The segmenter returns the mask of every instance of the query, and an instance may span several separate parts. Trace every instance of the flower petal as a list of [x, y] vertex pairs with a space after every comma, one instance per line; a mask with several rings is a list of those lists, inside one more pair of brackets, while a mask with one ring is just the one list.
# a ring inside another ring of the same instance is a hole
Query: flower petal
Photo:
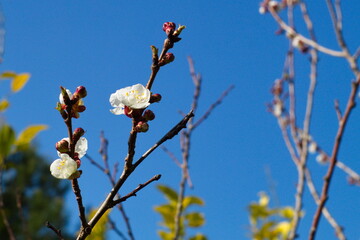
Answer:
[[[60, 93], [59, 98], [59, 100], [61, 104], [65, 104], [64, 101], [62, 94], [63, 93]], [[69, 89], [66, 89], [66, 91], [70, 99], [71, 99], [73, 94], [71, 92]]]
[[50, 170], [52, 175], [57, 178], [62, 179], [68, 179], [71, 175], [77, 171], [77, 163], [71, 158], [66, 154], [61, 154], [61, 159], [56, 159], [50, 166]]
[[85, 137], [81, 137], [78, 141], [75, 146], [75, 152], [78, 153], [78, 157], [81, 158], [85, 155], [88, 148], [88, 143], [86, 138]]
[[111, 106], [116, 107], [110, 111], [113, 113], [117, 115], [122, 114], [124, 114], [124, 106], [128, 106], [129, 108], [136, 109], [143, 109], [150, 105], [149, 101], [150, 99], [151, 94], [149, 89], [145, 88], [142, 84], [137, 84], [132, 86], [123, 88], [116, 91], [115, 93], [111, 94], [110, 99]]

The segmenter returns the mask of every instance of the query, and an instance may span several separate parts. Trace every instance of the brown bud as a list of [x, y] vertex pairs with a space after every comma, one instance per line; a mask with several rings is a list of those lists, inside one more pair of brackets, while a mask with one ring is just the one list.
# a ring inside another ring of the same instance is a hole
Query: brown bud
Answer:
[[67, 140], [63, 139], [64, 140], [61, 140], [55, 144], [55, 146], [58, 152], [59, 151], [61, 153], [65, 153], [69, 152], [69, 144]]
[[149, 110], [145, 110], [144, 114], [143, 115], [144, 119], [147, 121], [151, 121], [155, 119], [155, 113], [154, 115], [153, 111]]
[[136, 133], [137, 132], [147, 132], [149, 128], [149, 126], [147, 122], [139, 121], [135, 128]]
[[85, 98], [87, 95], [87, 91], [85, 87], [84, 86], [81, 86], [77, 87], [77, 88], [74, 94], [74, 98]]
[[161, 66], [163, 66], [174, 61], [175, 57], [173, 53], [166, 53], [164, 57], [160, 60], [158, 65]]
[[160, 102], [162, 98], [163, 97], [159, 94], [152, 94], [149, 101], [151, 103]]
[[80, 138], [81, 137], [83, 136], [85, 132], [84, 129], [80, 128], [76, 128], [73, 133], [73, 141], [76, 143]]
[[77, 105], [77, 112], [84, 112], [86, 109], [87, 108], [83, 105], [79, 105], [78, 107]]

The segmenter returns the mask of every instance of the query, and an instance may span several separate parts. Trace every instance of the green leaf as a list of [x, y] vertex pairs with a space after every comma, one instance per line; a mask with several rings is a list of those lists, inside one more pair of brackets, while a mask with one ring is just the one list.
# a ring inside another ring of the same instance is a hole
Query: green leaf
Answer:
[[[91, 233], [92, 234], [87, 237], [88, 240], [105, 240], [106, 238], [106, 234], [108, 229], [108, 225], [107, 225], [109, 221], [108, 214], [109, 216], [110, 211], [107, 211], [100, 219], [93, 229], [92, 229]], [[91, 219], [94, 216], [97, 211], [97, 209], [93, 209], [89, 214], [89, 218], [87, 219]]]
[[191, 240], [207, 240], [207, 237], [203, 235], [198, 233], [199, 234], [197, 234], [194, 236], [188, 239]]
[[178, 195], [176, 191], [169, 187], [164, 185], [158, 184], [160, 185], [157, 185], [158, 190], [163, 193], [166, 198], [170, 201], [177, 202], [178, 200]]
[[274, 228], [274, 233], [278, 234], [276, 235], [281, 235], [282, 237], [282, 239], [286, 239], [291, 229], [291, 223], [286, 221], [281, 221], [283, 222], [279, 222]]
[[162, 240], [173, 240], [174, 237], [172, 233], [166, 232], [162, 230], [159, 230], [158, 233]]
[[15, 140], [15, 133], [13, 129], [8, 125], [4, 124], [6, 125], [1, 126], [0, 131], [0, 157], [1, 155], [0, 162], [1, 160], [0, 164], [2, 164], [3, 159], [10, 154], [12, 146]]
[[176, 212], [176, 208], [174, 206], [166, 204], [166, 205], [155, 206], [154, 209], [157, 212], [162, 216], [163, 220], [162, 225], [167, 227], [170, 229], [174, 229], [174, 220]]
[[295, 214], [294, 211], [295, 210], [291, 207], [285, 207], [281, 209], [279, 213], [281, 216], [290, 220], [292, 220]]
[[191, 212], [193, 213], [189, 213], [184, 216], [187, 221], [187, 225], [190, 227], [198, 227], [202, 226], [205, 222], [205, 218], [204, 218], [203, 214], [202, 214], [198, 212]]
[[28, 145], [36, 136], [39, 132], [44, 130], [47, 129], [47, 125], [30, 125], [20, 133], [17, 139], [15, 144], [19, 147], [20, 146]]
[[258, 205], [259, 204], [250, 204], [249, 207], [250, 216], [256, 219], [261, 218], [266, 218], [270, 216], [271, 214], [267, 207]]
[[203, 206], [204, 205], [204, 201], [200, 198], [195, 196], [188, 196], [184, 198], [183, 203], [183, 208], [185, 209], [190, 206], [193, 205], [199, 205]]
[[0, 75], [0, 79], [11, 78], [17, 77], [15, 76], [18, 75], [14, 72], [12, 71], [6, 71], [4, 72]]
[[2, 99], [0, 102], [0, 112], [4, 112], [10, 105], [9, 101], [6, 99]]
[[13, 92], [17, 92], [21, 90], [25, 85], [29, 79], [31, 75], [28, 73], [24, 73], [20, 74], [17, 74], [13, 79], [11, 83], [11, 89]]

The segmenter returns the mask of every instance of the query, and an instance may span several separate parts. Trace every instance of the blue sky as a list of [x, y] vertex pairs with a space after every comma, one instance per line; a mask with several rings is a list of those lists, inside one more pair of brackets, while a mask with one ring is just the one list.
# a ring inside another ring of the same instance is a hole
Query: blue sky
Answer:
[[[29, 72], [33, 75], [25, 89], [11, 99], [13, 106], [7, 113], [7, 119], [18, 131], [30, 124], [41, 123], [49, 125], [49, 129], [36, 138], [41, 152], [50, 159], [56, 159], [55, 143], [66, 135], [66, 128], [55, 107], [59, 94], [59, 85], [73, 90], [83, 84], [88, 90], [88, 96], [85, 100], [87, 109], [73, 125], [84, 128], [89, 142], [89, 155], [100, 160], [98, 153], [100, 131], [104, 130], [106, 136], [109, 140], [109, 156], [112, 163], [123, 160], [126, 154], [128, 133], [130, 129], [129, 118], [110, 114], [109, 96], [118, 89], [138, 83], [146, 84], [150, 73], [151, 55], [149, 45], [161, 46], [165, 36], [161, 28], [164, 22], [171, 21], [188, 26], [182, 34], [182, 39], [172, 51], [176, 57], [175, 62], [161, 69], [152, 90], [164, 96], [161, 103], [150, 106], [156, 115], [156, 120], [151, 123], [149, 133], [139, 135], [136, 153], [141, 154], [146, 150], [180, 119], [179, 110], [187, 112], [190, 106], [193, 89], [186, 58], [192, 55], [197, 71], [203, 75], [203, 85], [198, 116], [231, 84], [237, 86], [220, 107], [194, 132], [190, 163], [191, 176], [196, 188], [187, 192], [202, 197], [207, 204], [202, 209], [206, 215], [207, 224], [200, 230], [211, 239], [245, 239], [249, 231], [246, 207], [252, 201], [257, 200], [258, 191], [269, 190], [268, 177], [265, 172], [265, 168], [270, 168], [280, 205], [292, 205], [294, 201], [296, 170], [283, 143], [275, 118], [266, 111], [266, 103], [271, 101], [270, 88], [274, 80], [280, 76], [288, 44], [284, 36], [275, 36], [277, 26], [271, 17], [258, 14], [259, 1], [163, 1], [97, 1], [93, 0], [65, 1], [55, 0], [19, 1], [3, 0], [2, 7], [6, 20], [6, 37], [4, 61], [0, 66], [1, 70], [13, 70], [19, 72]], [[353, 77], [345, 61], [320, 54], [318, 91], [315, 99], [312, 134], [329, 153], [338, 126], [333, 104], [334, 99], [339, 99], [340, 106], [344, 107]], [[348, 185], [342, 172], [336, 170], [330, 191], [329, 208], [343, 226], [349, 239], [359, 239], [360, 231], [355, 223], [360, 217], [360, 212], [357, 207], [360, 197], [357, 187]], [[157, 239], [159, 216], [153, 212], [152, 207], [163, 202], [163, 197], [155, 190], [155, 185], [151, 185], [126, 202], [125, 206], [137, 239]], [[181, 172], [166, 154], [158, 150], [135, 172], [120, 193], [125, 194], [158, 173], [163, 174], [160, 183], [177, 187]], [[110, 188], [105, 176], [84, 160], [82, 167], [84, 173], [80, 180], [86, 207], [98, 206]], [[310, 14], [313, 18], [318, 39], [322, 44], [331, 48], [338, 49], [324, 1], [309, 4]], [[359, 124], [359, 110], [355, 109], [344, 138], [344, 145], [339, 156], [354, 169], [360, 171], [358, 160]], [[344, 1], [344, 33], [351, 50], [355, 51], [358, 45], [360, 22], [354, 9], [359, 9], [360, 1]], [[308, 82], [308, 73], [307, 57], [296, 53], [298, 97], [304, 99]], [[306, 191], [305, 217], [300, 228], [301, 239], [306, 238], [315, 207]], [[317, 164], [311, 155], [309, 163], [320, 188], [322, 178], [327, 168]], [[318, 239], [333, 239], [333, 233], [326, 222], [322, 219]], [[175, 138], [165, 145], [179, 156], [179, 139]], [[73, 215], [72, 224], [77, 225], [77, 214], [69, 206], [69, 214]], [[304, 108], [304, 102], [298, 100], [299, 116]], [[71, 194], [67, 197], [69, 203], [76, 204]], [[300, 31], [305, 27], [298, 19]]]

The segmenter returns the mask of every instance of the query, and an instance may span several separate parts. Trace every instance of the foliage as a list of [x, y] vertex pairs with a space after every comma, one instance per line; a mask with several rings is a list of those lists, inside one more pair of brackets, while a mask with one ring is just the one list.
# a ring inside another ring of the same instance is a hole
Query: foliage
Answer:
[[[63, 210], [64, 206], [64, 201], [63, 197], [68, 189], [64, 184], [49, 176], [49, 169], [47, 161], [37, 153], [37, 149], [30, 144], [39, 132], [46, 129], [47, 125], [31, 125], [27, 127], [17, 135], [12, 126], [6, 123], [1, 123], [0, 128], [0, 233], [1, 239], [49, 239], [53, 238], [53, 233], [44, 230], [45, 222], [48, 218], [53, 220], [56, 225], [64, 226], [66, 222], [65, 214]], [[5, 72], [0, 75], [0, 79], [7, 78], [11, 79], [11, 92], [14, 93], [19, 91], [24, 87], [30, 76], [28, 73], [21, 74], [17, 74], [13, 72]], [[4, 98], [0, 103], [0, 111], [4, 112], [10, 105], [8, 100]], [[65, 231], [62, 236], [69, 236]]]
[[[8, 94], [8, 95], [19, 92], [21, 90], [22, 90], [28, 81], [31, 75], [28, 73], [22, 73], [18, 74], [14, 72], [10, 71], [6, 71], [0, 74], [0, 80], [9, 79], [11, 82], [10, 90], [11, 90], [10, 94]], [[10, 105], [9, 101], [8, 101], [7, 97], [3, 97], [0, 101], [0, 112], [5, 112], [3, 111], [7, 110]]]
[[291, 224], [294, 214], [294, 209], [291, 207], [270, 208], [269, 205], [270, 200], [269, 196], [262, 192], [260, 193], [259, 202], [251, 203], [248, 207], [250, 221], [252, 232], [252, 239], [257, 240], [283, 240], [287, 239], [289, 232], [291, 228]]
[[[108, 216], [110, 212], [111, 211], [109, 211], [104, 214], [104, 215], [99, 221], [96, 226], [92, 229], [91, 235], [88, 235], [90, 236], [86, 238], [89, 240], [104, 240], [106, 239], [106, 235], [108, 228], [108, 224], [109, 220]], [[97, 210], [98, 209], [94, 209], [90, 211], [88, 218], [90, 219], [96, 214]]]
[[[171, 240], [174, 238], [175, 230], [175, 219], [177, 211], [178, 203], [178, 193], [170, 187], [163, 185], [157, 185], [158, 189], [168, 201], [166, 204], [159, 205], [154, 207], [154, 210], [159, 213], [162, 217], [162, 222], [159, 224], [167, 230], [159, 230], [158, 233], [162, 240]], [[189, 228], [197, 228], [203, 226], [205, 222], [205, 218], [203, 214], [199, 212], [195, 211], [191, 211], [188, 209], [192, 206], [203, 206], [204, 202], [201, 198], [194, 196], [186, 196], [182, 202], [183, 212], [182, 216], [180, 218], [180, 239], [197, 240], [206, 240], [207, 238], [203, 235], [199, 233], [193, 236], [186, 238], [186, 230]]]
[[[5, 212], [8, 219], [17, 239], [53, 239], [53, 233], [44, 229], [46, 220], [50, 218], [54, 225], [61, 226], [66, 226], [66, 216], [64, 210], [64, 196], [68, 189], [65, 183], [61, 182], [49, 175], [49, 171], [48, 162], [38, 154], [36, 149], [33, 147], [26, 150], [16, 152], [12, 154], [5, 159], [5, 170], [3, 173], [3, 195]], [[1, 219], [0, 224], [0, 235], [7, 239], [8, 234]], [[63, 237], [68, 235], [63, 231]]]

